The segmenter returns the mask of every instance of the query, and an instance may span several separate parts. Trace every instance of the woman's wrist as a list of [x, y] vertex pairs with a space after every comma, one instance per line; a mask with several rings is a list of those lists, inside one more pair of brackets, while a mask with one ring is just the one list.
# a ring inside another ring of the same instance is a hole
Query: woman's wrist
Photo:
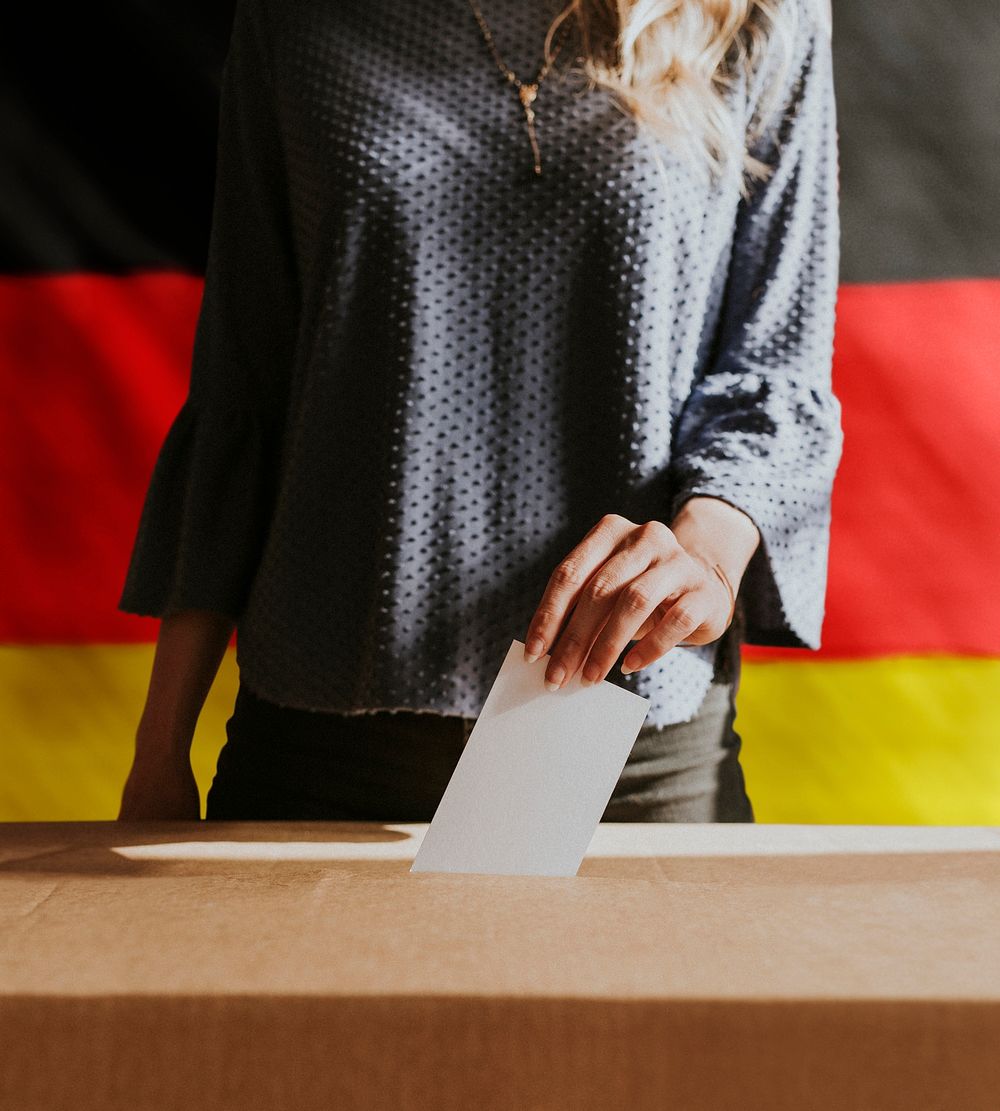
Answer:
[[137, 759], [154, 761], [188, 759], [199, 716], [216, 675], [235, 625], [231, 616], [213, 611], [185, 610], [163, 617], [155, 651], [149, 687], [135, 738]]
[[702, 562], [711, 570], [715, 564], [719, 565], [736, 594], [748, 565], [760, 542], [760, 533], [755, 523], [746, 513], [718, 497], [696, 495], [687, 500], [670, 523], [670, 527], [678, 541], [688, 554]]
[[194, 726], [166, 721], [159, 721], [152, 717], [144, 715], [137, 728], [135, 738], [135, 758], [140, 761], [161, 762], [185, 761], [189, 759], [194, 733]]

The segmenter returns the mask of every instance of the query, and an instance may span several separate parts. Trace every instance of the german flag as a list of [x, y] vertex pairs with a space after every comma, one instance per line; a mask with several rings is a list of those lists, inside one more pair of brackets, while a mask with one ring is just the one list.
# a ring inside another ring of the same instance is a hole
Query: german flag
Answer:
[[[1000, 824], [1000, 309], [1000, 147], [996, 140], [1000, 28], [989, 4], [956, 0], [942, 13], [908, 4], [837, 0], [832, 14], [841, 164], [842, 266], [835, 339], [834, 388], [843, 405], [844, 453], [835, 486], [823, 646], [818, 652], [746, 646], [737, 710], [748, 786], [760, 822]], [[4, 393], [0, 421], [4, 541], [0, 548], [0, 711], [6, 731], [0, 766], [0, 820], [114, 817], [148, 680], [158, 622], [121, 613], [116, 606], [155, 456], [186, 392], [207, 249], [215, 164], [219, 82], [234, 5], [120, 3], [20, 12], [17, 33], [4, 35], [5, 125], [0, 133], [0, 304]], [[232, 646], [199, 725], [192, 758], [204, 797], [237, 688]], [[26, 44], [46, 43], [44, 68]]]

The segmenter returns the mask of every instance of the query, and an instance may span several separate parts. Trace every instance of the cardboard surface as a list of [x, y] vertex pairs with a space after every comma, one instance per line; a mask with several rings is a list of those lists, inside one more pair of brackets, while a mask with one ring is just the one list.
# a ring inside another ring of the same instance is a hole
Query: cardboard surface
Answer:
[[1000, 1078], [1000, 828], [854, 827], [738, 825], [600, 825], [577, 877], [451, 875], [408, 871], [425, 827], [325, 823], [106, 823], [0, 825], [0, 1108], [40, 1108], [318, 1108], [322, 1107], [804, 1109], [996, 1109]]
[[649, 711], [650, 700], [606, 681], [584, 687], [579, 672], [559, 691], [548, 691], [543, 682], [551, 656], [546, 654], [530, 664], [524, 661], [524, 642], [513, 640], [415, 858], [411, 871], [560, 876], [575, 876]]

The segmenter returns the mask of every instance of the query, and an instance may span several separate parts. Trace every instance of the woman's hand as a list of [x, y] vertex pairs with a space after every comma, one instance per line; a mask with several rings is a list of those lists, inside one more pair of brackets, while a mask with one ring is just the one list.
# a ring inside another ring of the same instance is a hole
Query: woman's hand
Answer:
[[[549, 651], [552, 657], [546, 670], [546, 684], [553, 690], [565, 685], [583, 667], [582, 683], [589, 684], [605, 678], [627, 643], [640, 641], [623, 662], [622, 673], [638, 670], [660, 658], [678, 644], [703, 645], [719, 639], [730, 625], [732, 604], [728, 589], [712, 567], [714, 560], [692, 545], [686, 549], [671, 528], [659, 520], [638, 524], [616, 514], [605, 515], [554, 570], [525, 637], [526, 659], [533, 660]], [[731, 571], [735, 563], [740, 574], [729, 576], [734, 591], [760, 536], [754, 524], [744, 513], [717, 499], [698, 497], [685, 503], [684, 524], [691, 539], [711, 535], [710, 552], [727, 552]], [[691, 531], [696, 511], [700, 511], [697, 531]], [[559, 632], [570, 609], [573, 613], [566, 628]], [[715, 503], [702, 511], [695, 503]]]
[[199, 790], [188, 757], [183, 754], [165, 753], [136, 755], [124, 786], [118, 821], [145, 820], [201, 820], [201, 810]]

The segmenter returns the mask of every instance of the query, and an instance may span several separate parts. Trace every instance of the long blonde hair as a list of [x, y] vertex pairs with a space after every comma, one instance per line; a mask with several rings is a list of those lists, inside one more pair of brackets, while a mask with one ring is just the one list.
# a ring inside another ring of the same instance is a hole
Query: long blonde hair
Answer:
[[[583, 72], [590, 83], [610, 90], [615, 105], [701, 168], [702, 175], [715, 181], [738, 167], [740, 194], [748, 195], [748, 178], [766, 178], [769, 167], [751, 155], [749, 149], [761, 130], [792, 52], [797, 23], [798, 0], [570, 0], [550, 24], [543, 49], [550, 58], [553, 38], [564, 19], [575, 19], [583, 49]], [[742, 69], [749, 80], [765, 56], [777, 55], [776, 78], [769, 83], [749, 124], [728, 106], [723, 94]]]

